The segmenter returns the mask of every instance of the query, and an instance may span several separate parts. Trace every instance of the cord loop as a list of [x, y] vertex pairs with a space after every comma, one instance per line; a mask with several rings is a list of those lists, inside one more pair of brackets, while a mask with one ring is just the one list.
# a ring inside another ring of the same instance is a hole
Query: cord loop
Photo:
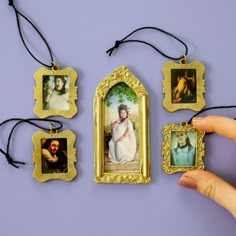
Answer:
[[181, 40], [172, 34], [159, 28], [147, 26], [148, 27], [142, 27], [137, 29], [133, 31], [122, 39], [120, 40], [116, 40], [114, 46], [106, 51], [106, 54], [107, 52], [109, 56], [111, 56], [114, 50], [119, 48], [120, 45], [124, 43], [134, 42], [141, 43], [145, 44], [149, 46], [159, 53], [163, 56], [169, 59], [176, 60], [181, 60], [183, 59], [183, 55], [179, 57], [173, 57], [166, 54], [159, 49], [153, 45], [145, 41], [139, 40], [127, 40], [127, 38], [138, 31], [148, 29], [156, 30], [161, 32], [173, 38], [179, 42], [185, 47], [185, 51], [184, 56], [187, 56], [188, 52], [188, 48], [186, 44]]
[[54, 61], [52, 53], [49, 45], [45, 38], [35, 25], [24, 15], [15, 7], [13, 0], [9, 0], [9, 1], [8, 5], [12, 7], [14, 9], [16, 17], [17, 25], [19, 34], [22, 42], [25, 48], [34, 60], [41, 64], [42, 65], [49, 68], [52, 68], [52, 65], [49, 65], [44, 63], [37, 58], [36, 58], [27, 45], [24, 39], [21, 28], [19, 16], [20, 16], [26, 20], [33, 28], [38, 34], [41, 38], [45, 44], [48, 50], [50, 55], [51, 61]]
[[[0, 122], [0, 127], [9, 122], [16, 121], [16, 122], [10, 130], [8, 138], [6, 151], [3, 151], [1, 148], [0, 151], [5, 157], [8, 163], [9, 164], [16, 168], [20, 168], [16, 164], [26, 165], [25, 164], [24, 162], [14, 160], [10, 155], [10, 144], [13, 133], [17, 126], [22, 123], [26, 123], [41, 129], [45, 130], [49, 132], [53, 129], [55, 132], [63, 127], [63, 124], [59, 121], [52, 119], [48, 119], [30, 118], [26, 119], [18, 118], [13, 118], [5, 120], [1, 124]], [[36, 121], [41, 122], [50, 122], [51, 126], [49, 128], [45, 128], [45, 127], [40, 125], [36, 123]], [[54, 124], [55, 123], [59, 126], [54, 125]], [[52, 123], [53, 121], [54, 123]], [[52, 127], [54, 128], [51, 128]]]

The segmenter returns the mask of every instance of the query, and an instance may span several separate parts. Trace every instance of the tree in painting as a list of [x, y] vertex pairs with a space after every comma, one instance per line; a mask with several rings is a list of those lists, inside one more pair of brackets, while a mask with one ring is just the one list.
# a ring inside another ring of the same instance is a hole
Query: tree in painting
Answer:
[[137, 97], [136, 95], [130, 87], [124, 83], [118, 83], [118, 84], [112, 87], [109, 91], [106, 97], [105, 102], [107, 107], [111, 106], [112, 104], [112, 100], [110, 99], [114, 96], [117, 96], [118, 100], [118, 103], [122, 103], [126, 100], [127, 100], [135, 104], [137, 103]]

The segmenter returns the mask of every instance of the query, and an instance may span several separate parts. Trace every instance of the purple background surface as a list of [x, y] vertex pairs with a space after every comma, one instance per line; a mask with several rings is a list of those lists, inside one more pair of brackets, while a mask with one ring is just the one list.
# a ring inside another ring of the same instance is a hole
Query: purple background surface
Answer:
[[[189, 62], [198, 60], [205, 64], [206, 96], [207, 106], [236, 104], [235, 93], [236, 81], [235, 77], [236, 33], [235, 16], [236, 4], [234, 0], [217, 1], [191, 0], [156, 0], [144, 1], [130, 0], [117, 2], [105, 0], [93, 1], [89, 0], [85, 1], [40, 0], [40, 1], [20, 0], [15, 3], [27, 16], [33, 20], [46, 37], [55, 55], [56, 60], [62, 68], [70, 66], [76, 69], [79, 74], [78, 84], [79, 92], [79, 114], [72, 119], [58, 118], [63, 121], [66, 129], [72, 129], [77, 135], [78, 177], [71, 183], [58, 180], [50, 181], [43, 184], [37, 182], [32, 176], [34, 166], [32, 162], [32, 146], [31, 137], [38, 129], [24, 124], [18, 128], [13, 139], [11, 149], [12, 156], [28, 163], [24, 168], [16, 169], [8, 165], [2, 155], [0, 161], [0, 235], [32, 235], [36, 236], [49, 235], [148, 235], [175, 236], [186, 235], [198, 236], [221, 235], [234, 236], [236, 231], [235, 219], [224, 209], [212, 201], [194, 191], [180, 187], [178, 181], [181, 174], [167, 175], [160, 168], [161, 160], [162, 127], [169, 122], [178, 123], [183, 120], [187, 120], [195, 113], [190, 110], [185, 110], [169, 113], [162, 106], [163, 97], [162, 90], [162, 66], [168, 60], [150, 48], [140, 44], [125, 44], [109, 58], [104, 51], [113, 46], [115, 40], [122, 38], [136, 28], [144, 26], [156, 26], [175, 34], [189, 45]], [[97, 84], [108, 74], [124, 63], [143, 83], [150, 95], [150, 120], [152, 183], [148, 185], [95, 185], [93, 178], [94, 159], [93, 142], [93, 99]], [[0, 52], [1, 82], [0, 105], [1, 109], [0, 116], [1, 121], [11, 117], [36, 117], [33, 112], [34, 104], [33, 96], [35, 83], [33, 74], [41, 66], [30, 57], [23, 46], [18, 34], [13, 10], [7, 5], [7, 1], [0, 1], [0, 25], [1, 35]], [[223, 178], [236, 185], [236, 172], [235, 143], [213, 134], [205, 138], [206, 148], [205, 167]], [[183, 53], [183, 47], [172, 39], [158, 32], [148, 31], [137, 34], [133, 38], [143, 39], [153, 43], [168, 54], [178, 56]], [[22, 21], [23, 31], [36, 55], [45, 62], [49, 62], [48, 53], [43, 43], [29, 25]], [[5, 148], [9, 126], [1, 130], [0, 145]], [[223, 114], [230, 117], [236, 117], [236, 110], [213, 111], [211, 114]]]

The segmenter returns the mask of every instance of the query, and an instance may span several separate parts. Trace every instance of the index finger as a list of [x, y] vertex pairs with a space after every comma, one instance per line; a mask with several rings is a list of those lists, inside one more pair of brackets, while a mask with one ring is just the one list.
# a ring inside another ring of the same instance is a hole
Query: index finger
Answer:
[[209, 116], [205, 117], [194, 117], [192, 120], [192, 125], [198, 130], [200, 130], [206, 132], [214, 132], [220, 135], [230, 139], [236, 141], [236, 121], [233, 119], [221, 116]]

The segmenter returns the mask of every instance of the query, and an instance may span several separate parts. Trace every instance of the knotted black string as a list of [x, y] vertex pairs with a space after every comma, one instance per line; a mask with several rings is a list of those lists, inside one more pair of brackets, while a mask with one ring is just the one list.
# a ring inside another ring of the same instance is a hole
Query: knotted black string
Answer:
[[[223, 109], [236, 108], [236, 105], [231, 105], [227, 106], [216, 106], [205, 108], [201, 110], [192, 116], [188, 122], [188, 124], [191, 124], [193, 118], [206, 111], [216, 109]], [[214, 132], [209, 132], [204, 134], [208, 135], [206, 134], [211, 134]], [[236, 118], [233, 119], [236, 120]]]
[[[15, 123], [10, 132], [8, 138], [6, 151], [5, 151], [0, 148], [0, 152], [4, 155], [10, 165], [15, 166], [13, 167], [18, 168], [20, 167], [15, 164], [18, 164], [25, 165], [25, 163], [20, 161], [13, 160], [9, 153], [10, 151], [10, 144], [13, 133], [15, 129], [19, 124], [23, 123], [27, 123], [36, 127], [42, 129], [46, 131], [58, 130], [62, 128], [63, 126], [63, 124], [59, 121], [52, 119], [48, 119], [30, 118], [26, 119], [18, 118], [13, 118], [5, 120], [1, 124], [0, 122], [0, 127], [9, 122], [13, 121], [17, 121], [19, 122]], [[58, 127], [54, 126], [54, 124], [53, 123], [53, 128], [49, 129], [50, 128], [46, 128], [37, 124], [36, 122], [52, 122], [58, 124]]]
[[15, 167], [16, 168], [20, 168], [15, 164], [20, 164], [25, 165], [25, 163], [20, 161], [13, 160], [13, 159], [9, 154], [5, 152], [1, 149], [0, 148], [0, 152], [4, 155], [5, 155], [6, 159], [7, 159], [8, 163], [9, 164]]
[[[25, 47], [28, 52], [32, 57], [34, 59], [42, 65], [49, 68], [52, 68], [54, 64], [54, 61], [52, 53], [50, 48], [49, 45], [46, 40], [42, 34], [32, 22], [25, 16], [15, 7], [14, 2], [13, 0], [9, 0], [9, 4], [8, 5], [12, 7], [14, 10], [16, 15], [17, 25], [20, 36], [21, 39]], [[19, 16], [23, 17], [34, 29], [39, 35], [44, 42], [48, 49], [50, 55], [51, 61], [51, 65], [48, 65], [42, 62], [33, 55], [33, 54], [28, 47], [25, 41], [22, 33], [21, 28], [19, 17]]]
[[[147, 27], [142, 27], [137, 29], [133, 31], [122, 39], [121, 40], [117, 40], [115, 41], [115, 45], [111, 48], [106, 51], [109, 55], [110, 56], [111, 56], [114, 50], [119, 48], [120, 45], [125, 43], [134, 42], [142, 43], [147, 45], [151, 47], [163, 56], [169, 59], [176, 60], [180, 60], [184, 58], [185, 55], [186, 57], [188, 53], [188, 48], [186, 44], [181, 40], [172, 34], [162, 29], [154, 27], [149, 27], [149, 26]], [[125, 40], [129, 37], [136, 32], [145, 29], [151, 29], [159, 31], [167, 35], [172, 37], [181, 43], [185, 47], [185, 51], [184, 56], [177, 57], [172, 57], [166, 54], [159, 49], [154, 46], [151, 44], [147, 42], [140, 40]]]

